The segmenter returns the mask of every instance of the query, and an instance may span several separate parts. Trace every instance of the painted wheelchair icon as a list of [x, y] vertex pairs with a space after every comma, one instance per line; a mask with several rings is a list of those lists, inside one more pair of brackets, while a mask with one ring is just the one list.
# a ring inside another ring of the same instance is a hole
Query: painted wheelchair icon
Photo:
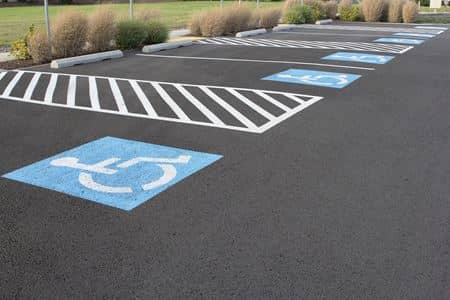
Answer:
[[78, 158], [74, 157], [64, 157], [52, 160], [50, 164], [56, 167], [63, 167], [76, 169], [81, 171], [78, 177], [78, 180], [80, 184], [87, 188], [98, 192], [111, 193], [133, 193], [133, 188], [129, 186], [111, 186], [96, 182], [92, 173], [111, 175], [115, 174], [121, 169], [125, 169], [138, 164], [145, 163], [152, 163], [159, 167], [164, 173], [158, 178], [149, 182], [142, 184], [141, 187], [143, 191], [148, 191], [162, 186], [167, 184], [175, 178], [177, 174], [176, 164], [188, 164], [192, 156], [186, 155], [180, 155], [175, 158], [138, 157], [133, 158], [117, 165], [117, 170], [109, 166], [115, 164], [121, 160], [120, 158], [114, 157], [104, 160], [94, 164], [86, 164], [80, 163]]

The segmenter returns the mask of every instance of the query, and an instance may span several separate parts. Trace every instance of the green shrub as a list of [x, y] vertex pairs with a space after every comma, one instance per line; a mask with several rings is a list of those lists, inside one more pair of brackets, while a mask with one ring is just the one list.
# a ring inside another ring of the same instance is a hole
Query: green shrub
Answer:
[[290, 24], [298, 24], [313, 23], [314, 21], [312, 9], [308, 6], [303, 6], [299, 5], [301, 6], [296, 6], [286, 11], [284, 16], [283, 19], [284, 22]]
[[137, 20], [123, 20], [118, 23], [117, 27], [116, 42], [118, 47], [122, 49], [134, 49], [138, 48], [143, 45], [147, 38], [147, 25], [141, 21]]
[[327, 12], [323, 2], [322, 2], [318, 0], [304, 0], [304, 5], [311, 7], [312, 11], [313, 21], [314, 22], [318, 20], [325, 19], [327, 16]]
[[145, 40], [144, 43], [147, 44], [152, 44], [165, 42], [168, 38], [169, 34], [168, 28], [163, 24], [161, 22], [155, 21], [151, 21], [146, 24], [147, 35]]
[[340, 6], [339, 9], [340, 16], [340, 20], [344, 21], [348, 21], [351, 22], [359, 20], [361, 12], [360, 10], [360, 6], [357, 4], [352, 4], [354, 5], [346, 6]]
[[28, 30], [28, 31], [25, 35], [25, 36], [15, 41], [11, 44], [11, 48], [10, 51], [12, 56], [19, 60], [26, 60], [31, 58], [28, 47], [28, 39], [33, 33], [35, 29], [34, 25], [31, 25]]

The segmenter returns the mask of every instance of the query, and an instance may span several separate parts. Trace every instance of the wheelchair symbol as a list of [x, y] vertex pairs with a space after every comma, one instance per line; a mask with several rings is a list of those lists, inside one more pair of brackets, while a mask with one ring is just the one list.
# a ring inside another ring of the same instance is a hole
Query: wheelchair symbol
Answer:
[[[81, 170], [78, 179], [80, 184], [87, 188], [98, 192], [111, 193], [132, 193], [133, 191], [132, 187], [126, 186], [110, 186], [99, 183], [94, 180], [92, 173], [111, 175], [115, 174], [120, 171], [109, 167], [112, 165], [120, 161], [120, 158], [113, 157], [94, 164], [86, 164], [80, 163], [78, 158], [74, 157], [63, 157], [51, 161], [50, 164], [56, 167], [66, 167]], [[165, 158], [143, 157], [137, 157], [123, 162], [117, 165], [118, 169], [125, 169], [140, 163], [153, 163], [163, 170], [163, 175], [157, 179], [141, 185], [141, 188], [146, 191], [160, 187], [168, 183], [175, 178], [177, 174], [177, 170], [174, 164], [187, 164], [190, 160], [192, 156], [184, 155], [180, 155], [176, 158]]]
[[349, 82], [346, 75], [309, 75], [297, 76], [289, 74], [279, 74], [278, 77], [296, 80], [300, 82], [311, 84], [323, 85], [326, 86], [339, 86], [348, 84]]

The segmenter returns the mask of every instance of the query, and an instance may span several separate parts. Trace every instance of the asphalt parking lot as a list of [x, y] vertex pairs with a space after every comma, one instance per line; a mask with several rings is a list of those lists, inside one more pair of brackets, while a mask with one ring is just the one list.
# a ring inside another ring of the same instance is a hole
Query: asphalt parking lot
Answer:
[[[349, 28], [310, 26], [243, 39], [225, 38], [198, 40], [194, 45], [149, 55], [131, 52], [121, 59], [55, 70], [46, 65], [24, 70], [0, 72], [0, 154], [4, 158], [0, 168], [0, 225], [1, 298], [140, 299], [166, 298], [313, 299], [449, 299], [448, 251], [449, 241], [449, 128], [449, 31], [403, 25], [338, 24]], [[149, 169], [134, 166], [143, 161], [150, 163]], [[147, 173], [161, 175], [157, 178], [142, 176]]]

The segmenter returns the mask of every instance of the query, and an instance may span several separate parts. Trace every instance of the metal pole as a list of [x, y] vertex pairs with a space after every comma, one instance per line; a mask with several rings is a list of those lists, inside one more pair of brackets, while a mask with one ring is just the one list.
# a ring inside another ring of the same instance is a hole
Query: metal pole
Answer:
[[52, 48], [51, 41], [51, 37], [50, 24], [49, 19], [48, 4], [48, 0], [44, 0], [44, 7], [45, 19], [46, 27], [48, 42], [50, 53], [50, 58], [51, 56], [51, 52]]
[[134, 12], [133, 9], [134, 4], [134, 0], [130, 0], [130, 19], [133, 19]]
[[257, 0], [257, 8], [259, 8], [260, 4], [260, 0]]
[[220, 0], [220, 7], [223, 8], [223, 0]]

